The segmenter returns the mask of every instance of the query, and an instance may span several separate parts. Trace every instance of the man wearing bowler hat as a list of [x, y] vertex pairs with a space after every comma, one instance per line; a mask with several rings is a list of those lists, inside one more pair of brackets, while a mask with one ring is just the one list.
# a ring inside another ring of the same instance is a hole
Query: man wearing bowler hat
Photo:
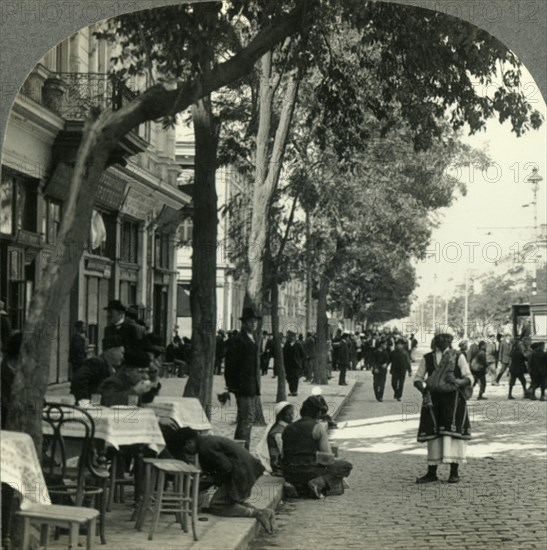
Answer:
[[255, 420], [256, 411], [255, 398], [260, 395], [258, 349], [255, 339], [259, 317], [251, 307], [245, 307], [241, 318], [242, 326], [240, 332], [229, 341], [225, 359], [225, 379], [228, 390], [236, 395], [237, 407], [237, 425], [234, 439], [245, 440], [245, 446], [249, 451], [252, 426]]
[[137, 330], [135, 324], [126, 317], [127, 308], [118, 300], [111, 300], [105, 309], [107, 313], [108, 326], [104, 329], [104, 337], [107, 338], [114, 336], [118, 336], [122, 339], [123, 345], [125, 349], [131, 348], [135, 348], [139, 343], [141, 336]]

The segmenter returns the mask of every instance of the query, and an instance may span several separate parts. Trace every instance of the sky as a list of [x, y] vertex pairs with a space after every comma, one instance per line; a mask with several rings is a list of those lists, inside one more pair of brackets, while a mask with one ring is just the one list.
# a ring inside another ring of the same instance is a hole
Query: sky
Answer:
[[[433, 230], [428, 259], [415, 262], [418, 284], [414, 294], [419, 302], [434, 293], [440, 296], [450, 295], [458, 284], [464, 283], [466, 272], [472, 277], [492, 271], [495, 261], [509, 254], [518, 258], [517, 251], [522, 252], [524, 246], [534, 240], [534, 212], [532, 186], [526, 180], [536, 166], [542, 179], [537, 196], [538, 208], [538, 226], [547, 223], [546, 205], [547, 153], [547, 112], [544, 100], [534, 80], [526, 68], [522, 67], [523, 88], [529, 101], [546, 119], [539, 130], [532, 130], [519, 137], [512, 133], [509, 121], [501, 125], [497, 119], [488, 120], [484, 131], [471, 136], [465, 136], [464, 141], [473, 147], [485, 150], [491, 160], [491, 165], [484, 171], [478, 167], [463, 168], [458, 175], [467, 187], [466, 196], [458, 194], [452, 205], [438, 212], [440, 226]], [[192, 128], [179, 124], [177, 128], [177, 139], [191, 139], [193, 135]]]
[[529, 102], [546, 118], [540, 130], [532, 130], [519, 137], [512, 133], [510, 123], [506, 122], [502, 125], [495, 119], [488, 120], [485, 131], [465, 138], [465, 142], [474, 147], [486, 149], [492, 163], [485, 173], [479, 168], [462, 170], [459, 178], [467, 184], [467, 196], [459, 195], [450, 207], [440, 210], [440, 226], [433, 231], [429, 254], [427, 260], [416, 262], [416, 268], [419, 285], [415, 293], [420, 301], [433, 293], [440, 295], [450, 293], [458, 283], [464, 282], [466, 270], [472, 277], [492, 270], [498, 256], [510, 254], [514, 259], [516, 250], [521, 250], [526, 243], [533, 242], [534, 232], [534, 212], [532, 186], [526, 180], [535, 165], [542, 179], [537, 196], [538, 208], [538, 226], [546, 223], [547, 136], [546, 127], [547, 122], [545, 103], [530, 73], [523, 67], [523, 82]]

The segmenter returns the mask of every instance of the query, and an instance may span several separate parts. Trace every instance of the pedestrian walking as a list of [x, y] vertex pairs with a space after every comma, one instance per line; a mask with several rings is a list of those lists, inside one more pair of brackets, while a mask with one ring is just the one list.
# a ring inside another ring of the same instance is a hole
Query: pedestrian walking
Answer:
[[306, 381], [311, 382], [313, 381], [315, 365], [316, 357], [316, 343], [315, 338], [312, 332], [308, 332], [306, 340], [304, 344], [305, 359], [306, 373]]
[[339, 385], [347, 385], [346, 378], [346, 373], [350, 366], [350, 360], [349, 337], [349, 333], [344, 332], [340, 341], [338, 352], [338, 362], [340, 371], [339, 374]]
[[473, 388], [478, 382], [479, 386], [479, 391], [478, 400], [487, 399], [484, 395], [486, 387], [486, 377], [489, 366], [486, 353], [487, 345], [486, 341], [480, 341], [478, 345], [478, 350], [471, 361], [470, 369], [471, 369], [474, 381], [473, 382]]
[[394, 399], [401, 401], [406, 374], [411, 375], [411, 364], [409, 354], [405, 348], [405, 343], [403, 339], [397, 340], [395, 349], [391, 354], [390, 363], [391, 361], [391, 381], [394, 394]]
[[509, 369], [510, 374], [508, 398], [510, 400], [516, 399], [512, 395], [512, 391], [516, 381], [518, 379], [522, 385], [524, 398], [526, 395], [526, 382], [525, 375], [527, 371], [527, 360], [524, 351], [524, 346], [522, 342], [517, 341], [511, 353], [511, 359]]
[[493, 333], [489, 333], [486, 342], [486, 347], [485, 351], [487, 363], [488, 365], [487, 372], [490, 376], [490, 380], [493, 385], [495, 385], [496, 379], [496, 370], [498, 349], [497, 344], [496, 335]]
[[388, 367], [390, 362], [390, 355], [386, 348], [387, 344], [385, 340], [381, 339], [379, 342], [378, 347], [375, 351], [372, 359], [373, 365], [372, 369], [373, 377], [373, 387], [375, 396], [378, 402], [382, 402], [384, 393]]
[[297, 396], [298, 390], [299, 380], [303, 366], [304, 354], [302, 346], [296, 341], [296, 333], [288, 329], [287, 334], [287, 340], [283, 348], [283, 357], [286, 377], [289, 387], [289, 396]]
[[499, 346], [499, 357], [500, 369], [498, 373], [495, 381], [495, 385], [499, 385], [501, 379], [509, 367], [511, 360], [511, 354], [512, 348], [511, 335], [506, 333], [501, 340]]
[[546, 401], [545, 392], [547, 385], [547, 354], [545, 351], [545, 342], [536, 342], [531, 345], [532, 351], [529, 361], [529, 371], [531, 379], [531, 384], [529, 392], [529, 399], [536, 400], [535, 392], [539, 387], [541, 392], [540, 399], [542, 401]]
[[[417, 440], [421, 442], [427, 442], [428, 448], [427, 456], [428, 470], [426, 474], [416, 480], [417, 484], [438, 481], [437, 468], [439, 464], [450, 463], [449, 483], [456, 483], [460, 481], [459, 472], [459, 464], [466, 463], [467, 440], [471, 438], [471, 429], [467, 409], [466, 398], [471, 394], [465, 389], [473, 383], [472, 376], [464, 354], [450, 348], [454, 335], [449, 327], [440, 327], [436, 332], [434, 340], [434, 350], [424, 355], [415, 377], [414, 386], [419, 390], [423, 397]], [[437, 377], [440, 383], [434, 386], [431, 382]], [[442, 387], [444, 392], [438, 391]]]
[[241, 331], [231, 338], [227, 349], [225, 360], [225, 379], [228, 390], [235, 394], [237, 406], [237, 424], [234, 438], [245, 441], [246, 450], [250, 449], [251, 430], [256, 417], [256, 396], [260, 395], [258, 349], [255, 339], [255, 335], [260, 317], [254, 311], [252, 307], [244, 307], [240, 321], [242, 322]]

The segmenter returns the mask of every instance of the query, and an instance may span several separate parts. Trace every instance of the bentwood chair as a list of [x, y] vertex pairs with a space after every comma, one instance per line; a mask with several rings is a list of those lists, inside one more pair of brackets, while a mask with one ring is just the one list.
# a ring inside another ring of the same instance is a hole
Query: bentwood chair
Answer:
[[62, 403], [47, 403], [42, 416], [45, 426], [43, 440], [42, 464], [49, 493], [54, 504], [93, 507], [99, 509], [99, 532], [102, 544], [106, 544], [105, 525], [106, 500], [105, 483], [109, 476], [106, 466], [106, 460], [96, 447], [94, 419], [89, 412], [76, 406]]

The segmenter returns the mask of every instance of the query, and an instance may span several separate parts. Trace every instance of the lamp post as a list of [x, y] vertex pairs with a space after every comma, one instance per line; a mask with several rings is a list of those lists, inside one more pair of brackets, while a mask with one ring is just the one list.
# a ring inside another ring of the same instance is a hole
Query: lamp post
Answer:
[[[534, 245], [537, 245], [538, 236], [537, 213], [537, 196], [539, 188], [539, 184], [543, 179], [538, 173], [538, 168], [533, 168], [531, 175], [524, 180], [532, 184], [532, 190], [534, 198], [533, 205], [534, 203]], [[532, 297], [537, 295], [537, 263], [534, 258], [533, 265]]]

